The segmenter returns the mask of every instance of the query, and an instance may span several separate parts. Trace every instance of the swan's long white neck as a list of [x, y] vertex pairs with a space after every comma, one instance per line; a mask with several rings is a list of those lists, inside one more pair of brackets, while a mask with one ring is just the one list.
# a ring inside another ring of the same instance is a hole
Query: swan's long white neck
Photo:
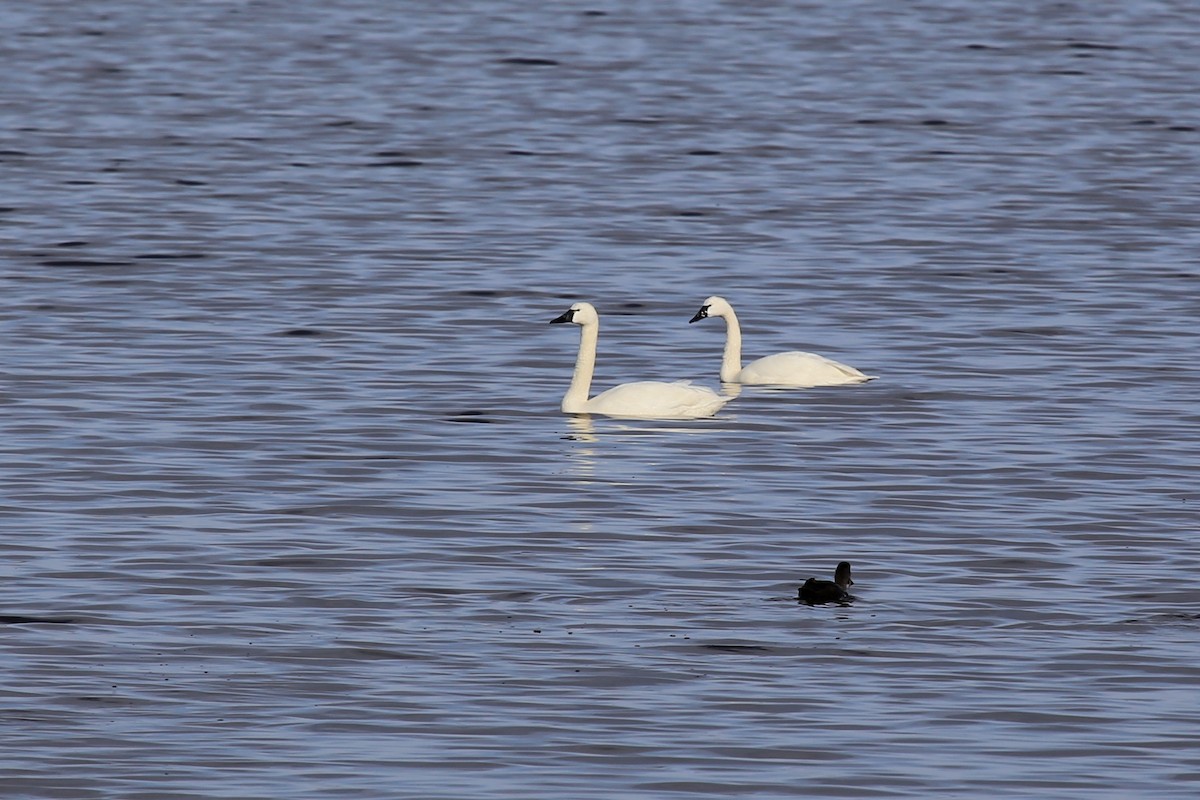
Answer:
[[737, 375], [741, 370], [742, 366], [741, 357], [741, 350], [742, 340], [739, 322], [732, 308], [720, 315], [725, 319], [727, 328], [727, 335], [720, 374], [721, 380], [725, 382], [734, 382]]
[[561, 411], [565, 413], [581, 413], [585, 411], [594, 371], [598, 338], [598, 321], [581, 325], [580, 345], [570, 385], [562, 400]]

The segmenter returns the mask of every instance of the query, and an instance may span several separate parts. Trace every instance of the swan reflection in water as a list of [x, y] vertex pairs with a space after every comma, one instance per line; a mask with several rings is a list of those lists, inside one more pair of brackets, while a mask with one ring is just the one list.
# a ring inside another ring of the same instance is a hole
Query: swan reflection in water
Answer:
[[[595, 478], [597, 448], [589, 446], [570, 446], [567, 451], [572, 474], [586, 483], [591, 483]], [[586, 445], [593, 445], [599, 442], [591, 415], [583, 414], [569, 415], [568, 420], [572, 433], [565, 435], [561, 438]]]
[[726, 432], [734, 430], [733, 426], [722, 424], [725, 419], [711, 420], [699, 420], [690, 424], [662, 424], [672, 422], [686, 422], [677, 420], [662, 420], [608, 419], [601, 416], [598, 421], [596, 416], [589, 414], [572, 414], [567, 417], [571, 431], [562, 437], [566, 440], [595, 444], [619, 435], [626, 435], [630, 437], [642, 437], [679, 434], [692, 435], [720, 432]]
[[[591, 415], [585, 414], [573, 414], [568, 417], [568, 421], [573, 433], [563, 438], [589, 443], [594, 443], [598, 441], [596, 434], [596, 428]], [[589, 452], [594, 454], [594, 450]]]
[[[613, 419], [586, 414], [573, 414], [568, 416], [569, 432], [564, 432], [560, 439], [570, 443], [565, 452], [571, 466], [571, 474], [587, 483], [597, 480], [597, 467], [602, 465], [606, 446], [609, 450], [614, 443], [629, 442], [657, 437], [688, 435], [700, 435], [729, 432], [735, 429], [723, 418], [689, 421], [649, 420], [629, 420]], [[621, 462], [627, 464], [622, 455]]]

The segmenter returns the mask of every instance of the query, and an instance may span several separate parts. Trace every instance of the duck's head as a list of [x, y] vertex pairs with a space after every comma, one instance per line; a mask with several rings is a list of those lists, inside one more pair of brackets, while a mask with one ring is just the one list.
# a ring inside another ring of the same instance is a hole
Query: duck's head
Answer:
[[851, 577], [851, 564], [846, 561], [842, 561], [837, 566], [835, 571], [834, 582], [840, 587], [844, 589], [849, 586], [854, 585], [854, 582]]

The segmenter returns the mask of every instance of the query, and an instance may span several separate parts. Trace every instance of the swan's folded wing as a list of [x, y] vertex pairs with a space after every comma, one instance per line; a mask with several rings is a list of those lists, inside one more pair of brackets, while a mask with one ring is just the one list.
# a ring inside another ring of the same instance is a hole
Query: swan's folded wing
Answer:
[[587, 404], [587, 412], [631, 418], [682, 419], [711, 416], [732, 398], [721, 396], [707, 387], [693, 386], [685, 381], [675, 382], [641, 381], [616, 386], [590, 399]]
[[747, 384], [764, 384], [798, 386], [812, 386], [835, 385], [865, 382], [873, 378], [848, 365], [833, 360], [818, 354], [800, 351], [788, 351], [761, 358], [746, 365], [738, 375], [739, 382]]

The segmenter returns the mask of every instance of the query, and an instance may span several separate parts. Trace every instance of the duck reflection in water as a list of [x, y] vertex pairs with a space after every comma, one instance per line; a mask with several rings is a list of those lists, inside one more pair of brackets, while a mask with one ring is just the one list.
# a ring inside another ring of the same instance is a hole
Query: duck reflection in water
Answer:
[[846, 589], [855, 583], [851, 577], [851, 566], [849, 562], [843, 561], [837, 565], [833, 581], [821, 580], [810, 577], [798, 590], [798, 600], [808, 605], [812, 605], [832, 603], [847, 604], [855, 599]]

